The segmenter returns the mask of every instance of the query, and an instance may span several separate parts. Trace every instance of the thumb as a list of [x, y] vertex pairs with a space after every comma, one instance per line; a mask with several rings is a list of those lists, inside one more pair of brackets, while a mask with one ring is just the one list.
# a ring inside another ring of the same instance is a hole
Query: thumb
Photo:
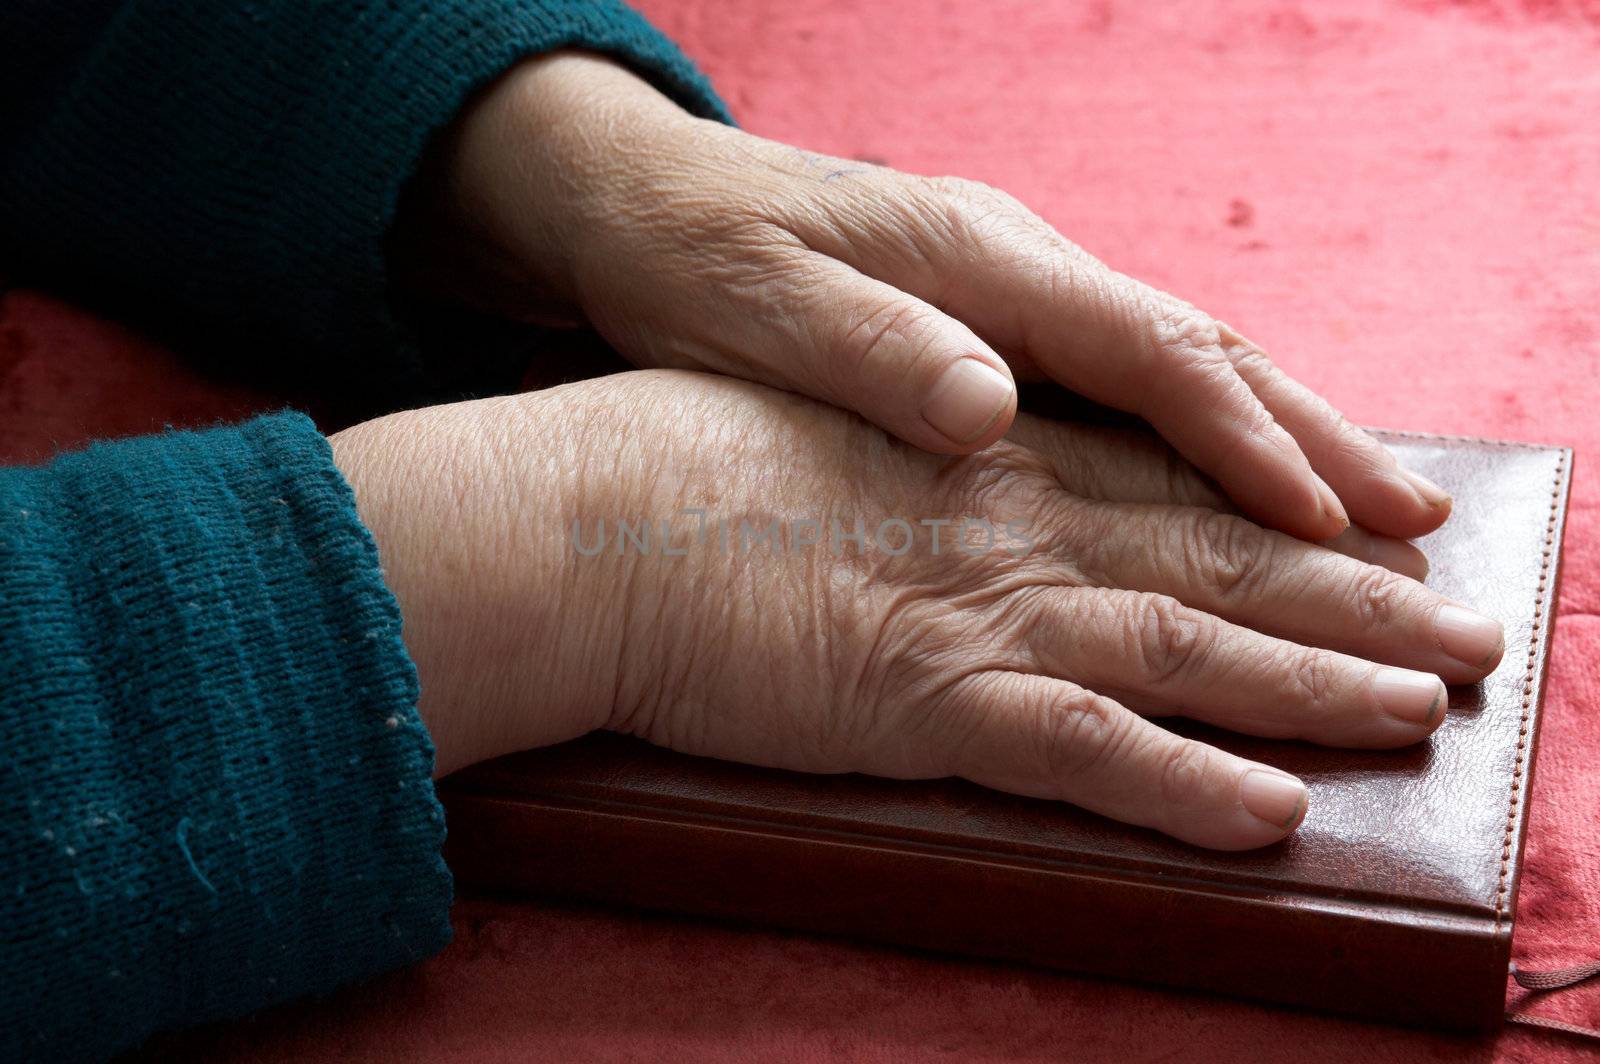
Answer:
[[961, 454], [979, 451], [1005, 434], [1016, 415], [1017, 390], [1005, 361], [966, 326], [931, 305], [832, 259], [816, 267], [816, 281], [799, 310], [798, 328], [783, 330], [787, 340], [805, 345], [805, 350], [781, 352], [798, 389], [854, 411], [910, 444], [936, 453]]

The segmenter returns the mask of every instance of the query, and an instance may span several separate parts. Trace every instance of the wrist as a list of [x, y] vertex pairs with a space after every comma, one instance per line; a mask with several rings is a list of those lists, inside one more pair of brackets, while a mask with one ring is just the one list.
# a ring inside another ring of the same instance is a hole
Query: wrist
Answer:
[[577, 325], [584, 317], [578, 272], [585, 245], [613, 224], [620, 210], [615, 190], [628, 185], [640, 166], [688, 128], [701, 123], [626, 68], [599, 56], [562, 51], [520, 62], [469, 103], [429, 154], [409, 188], [391, 239], [391, 261], [406, 288], [517, 320]]
[[436, 776], [499, 755], [573, 739], [602, 725], [610, 717], [617, 650], [595, 616], [597, 605], [615, 600], [604, 569], [579, 565], [561, 527], [571, 511], [582, 464], [574, 440], [584, 434], [555, 391], [404, 412], [351, 427], [330, 438], [335, 463], [354, 490], [359, 515], [377, 543], [384, 579], [400, 603], [403, 641], [417, 669], [421, 689], [418, 710], [436, 745]]

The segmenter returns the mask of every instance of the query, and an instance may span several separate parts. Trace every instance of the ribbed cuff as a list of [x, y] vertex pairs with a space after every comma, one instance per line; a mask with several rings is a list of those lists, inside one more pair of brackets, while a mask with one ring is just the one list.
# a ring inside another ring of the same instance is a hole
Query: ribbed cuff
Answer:
[[0, 998], [0, 1059], [99, 1059], [160, 1029], [230, 1017], [415, 962], [447, 942], [451, 881], [440, 855], [445, 823], [431, 784], [433, 749], [416, 710], [417, 676], [401, 641], [399, 607], [381, 579], [376, 551], [323, 437], [303, 415], [281, 413], [239, 426], [98, 444], [37, 469], [0, 470], [0, 815], [0, 964], [8, 989]]

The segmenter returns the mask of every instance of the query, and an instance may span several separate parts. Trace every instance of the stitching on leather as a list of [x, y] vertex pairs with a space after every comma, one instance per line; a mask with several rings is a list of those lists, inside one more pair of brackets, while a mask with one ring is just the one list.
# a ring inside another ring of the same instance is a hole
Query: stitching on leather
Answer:
[[1566, 470], [1566, 454], [1563, 450], [1559, 455], [1555, 471], [1529, 643], [1528, 659], [1523, 681], [1522, 704], [1516, 759], [1511, 779], [1506, 826], [1503, 839], [1499, 878], [1495, 898], [1495, 934], [1499, 934], [1507, 916], [1508, 882], [1514, 844], [1519, 785], [1522, 778], [1529, 746], [1529, 724], [1534, 697], [1538, 651], [1541, 640], [1541, 628], [1553, 560], [1553, 544], [1560, 511], [1561, 492]]
[[1555, 445], [1529, 443], [1521, 441], [1511, 441], [1475, 436], [1431, 433], [1396, 429], [1376, 428], [1372, 430], [1387, 436], [1447, 442], [1457, 442], [1541, 451], [1550, 450]]

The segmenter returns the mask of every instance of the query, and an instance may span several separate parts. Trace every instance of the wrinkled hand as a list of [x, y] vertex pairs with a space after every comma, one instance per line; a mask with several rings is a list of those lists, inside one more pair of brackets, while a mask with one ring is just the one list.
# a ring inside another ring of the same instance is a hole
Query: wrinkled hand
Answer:
[[[1064, 800], [1209, 847], [1247, 848], [1278, 840], [1304, 816], [1305, 790], [1293, 777], [1161, 729], [1146, 718], [1178, 713], [1241, 732], [1352, 747], [1392, 747], [1421, 741], [1442, 719], [1447, 681], [1478, 680], [1500, 656], [1500, 628], [1397, 573], [1211, 509], [1223, 503], [1206, 481], [1149, 438], [1019, 417], [1008, 437], [969, 457], [940, 457], [898, 442], [845, 411], [730, 377], [648, 370], [522, 395], [395, 414], [339, 433], [332, 441], [404, 610], [405, 637], [422, 677], [422, 710], [439, 746], [441, 769], [610, 727], [686, 752], [814, 772], [858, 771], [903, 779], [955, 775], [1010, 792]], [[1357, 556], [1412, 560], [1410, 546], [1349, 532], [1339, 545]]]
[[858, 412], [908, 443], [939, 453], [977, 452], [1008, 431], [1016, 409], [1012, 376], [1046, 376], [1094, 400], [1141, 416], [1260, 523], [1315, 541], [1337, 535], [1349, 519], [1388, 536], [1413, 537], [1436, 528], [1448, 514], [1448, 497], [1434, 485], [1398, 467], [1389, 452], [1275, 367], [1259, 347], [1190, 304], [1104, 267], [1011, 197], [969, 180], [920, 177], [810, 153], [689, 116], [634, 75], [598, 57], [560, 54], [523, 64], [465, 113], [441, 157], [435, 237], [416, 256], [439, 287], [480, 306], [521, 318], [587, 320], [636, 365], [707, 369], [794, 390]]

